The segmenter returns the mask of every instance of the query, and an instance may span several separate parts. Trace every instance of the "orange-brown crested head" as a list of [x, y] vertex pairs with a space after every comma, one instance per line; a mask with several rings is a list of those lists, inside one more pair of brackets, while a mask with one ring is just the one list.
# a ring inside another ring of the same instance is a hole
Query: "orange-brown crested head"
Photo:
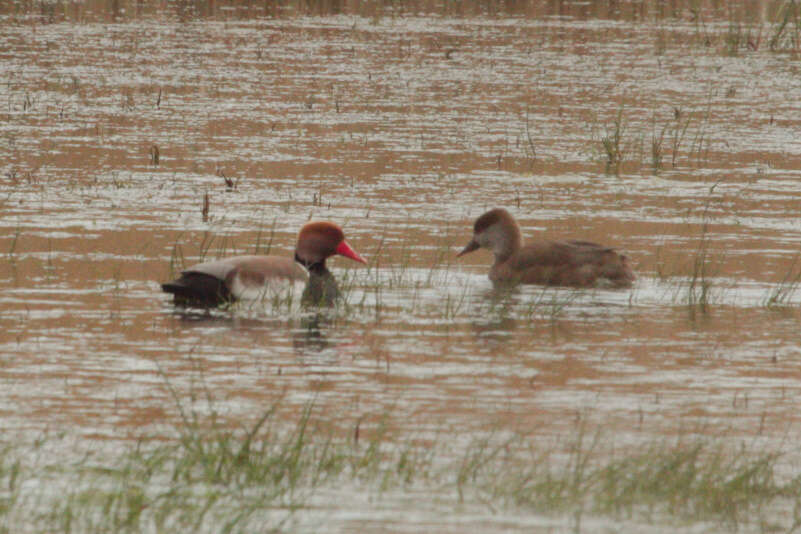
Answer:
[[522, 239], [518, 225], [512, 215], [506, 210], [502, 208], [495, 208], [477, 218], [474, 224], [474, 232], [471, 240], [457, 256], [458, 257], [481, 248], [489, 249], [499, 258], [508, 256], [520, 248]]
[[344, 233], [338, 225], [330, 222], [322, 221], [318, 222], [310, 222], [303, 226], [299, 233], [296, 248], [296, 255], [306, 266], [322, 262], [329, 257], [335, 255], [341, 255], [362, 263], [367, 262], [353, 250], [345, 240]]

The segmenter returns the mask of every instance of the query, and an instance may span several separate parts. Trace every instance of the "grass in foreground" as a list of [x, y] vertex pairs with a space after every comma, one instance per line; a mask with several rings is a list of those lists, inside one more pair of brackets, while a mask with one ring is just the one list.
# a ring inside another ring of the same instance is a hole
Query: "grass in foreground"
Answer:
[[[783, 455], [778, 451], [731, 450], [713, 441], [690, 439], [648, 444], [632, 452], [618, 452], [598, 433], [588, 434], [581, 425], [557, 447], [549, 447], [531, 436], [487, 434], [458, 447], [450, 435], [448, 443], [421, 443], [393, 438], [384, 419], [367, 423], [359, 418], [344, 432], [332, 430], [329, 422], [315, 419], [313, 407], [306, 407], [292, 428], [279, 430], [273, 420], [276, 411], [271, 409], [247, 429], [233, 430], [221, 424], [215, 416], [184, 415], [175, 438], [164, 441], [141, 441], [110, 455], [93, 454], [69, 463], [42, 452], [47, 442], [25, 447], [7, 444], [0, 452], [0, 532], [52, 531], [67, 532], [244, 532], [280, 530], [310, 520], [325, 523], [328, 509], [359, 505], [367, 518], [371, 507], [401, 495], [406, 508], [419, 499], [441, 503], [442, 513], [451, 513], [460, 502], [487, 508], [488, 517], [501, 510], [569, 518], [596, 516], [666, 525], [713, 521], [723, 529], [764, 531], [801, 524], [801, 476], [781, 477], [776, 465]], [[342, 499], [321, 509], [314, 501], [317, 491], [336, 491]]]

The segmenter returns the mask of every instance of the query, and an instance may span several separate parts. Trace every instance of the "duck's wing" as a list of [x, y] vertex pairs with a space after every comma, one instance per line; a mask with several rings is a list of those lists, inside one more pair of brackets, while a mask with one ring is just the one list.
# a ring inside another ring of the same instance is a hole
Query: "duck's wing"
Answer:
[[571, 248], [584, 250], [589, 251], [614, 251], [614, 248], [605, 246], [592, 242], [580, 240], [568, 240], [566, 241], [559, 241], [551, 242], [557, 245], [566, 245]]
[[515, 273], [519, 282], [583, 287], [596, 285], [600, 281], [618, 287], [630, 286], [634, 279], [633, 273], [628, 265], [626, 257], [618, 253], [612, 248], [586, 241], [572, 240], [574, 241], [546, 241], [529, 244], [520, 249], [510, 263], [510, 271]]

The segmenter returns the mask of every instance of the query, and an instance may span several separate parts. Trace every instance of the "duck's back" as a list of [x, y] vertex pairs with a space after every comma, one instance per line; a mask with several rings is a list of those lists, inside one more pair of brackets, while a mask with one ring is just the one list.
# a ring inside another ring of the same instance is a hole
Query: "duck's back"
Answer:
[[278, 256], [239, 256], [202, 263], [192, 266], [181, 273], [181, 277], [172, 282], [162, 285], [163, 290], [174, 295], [176, 304], [201, 306], [205, 307], [214, 306], [233, 301], [263, 298], [267, 295], [280, 294], [292, 290], [295, 284], [304, 285], [309, 277], [308, 272], [299, 264], [290, 258]]
[[504, 261], [496, 262], [490, 272], [490, 278], [497, 283], [516, 283], [589, 287], [599, 285], [609, 285], [613, 287], [629, 287], [635, 278], [626, 258], [611, 248], [587, 241], [540, 241], [523, 246]]

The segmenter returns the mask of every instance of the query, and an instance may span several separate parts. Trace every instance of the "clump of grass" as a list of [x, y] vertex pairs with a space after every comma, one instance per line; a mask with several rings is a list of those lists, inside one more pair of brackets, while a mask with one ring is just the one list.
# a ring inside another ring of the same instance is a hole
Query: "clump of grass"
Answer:
[[623, 108], [621, 107], [618, 112], [611, 129], [607, 128], [606, 134], [602, 139], [602, 145], [606, 159], [606, 173], [613, 172], [618, 175], [623, 159], [623, 149], [621, 142], [623, 135], [624, 126], [623, 119]]
[[35, 478], [37, 473], [25, 473], [21, 461], [0, 454], [0, 478], [5, 488], [15, 489], [0, 504], [0, 516], [6, 525], [19, 521], [29, 525], [32, 521], [41, 531], [80, 532], [137, 532], [155, 525], [158, 531], [188, 531], [202, 527], [207, 531], [260, 532], [278, 527], [297, 510], [303, 508], [316, 488], [344, 479], [376, 483], [379, 490], [409, 483], [426, 464], [427, 451], [389, 443], [385, 426], [381, 421], [355, 439], [338, 436], [312, 417], [313, 405], [308, 405], [301, 413], [294, 427], [284, 432], [270, 426], [275, 414], [275, 405], [247, 428], [231, 429], [213, 412], [206, 416], [181, 408], [177, 437], [163, 444], [153, 445], [143, 438], [119, 456], [104, 462], [89, 458], [72, 465], [46, 466], [51, 476], [71, 479], [62, 492], [39, 496], [47, 501], [47, 512], [19, 515], [18, 501], [41, 505], [42, 501], [20, 493], [18, 486], [23, 479]]
[[[693, 522], [712, 521], [734, 528], [749, 523], [758, 523], [764, 511], [780, 502], [793, 509], [792, 525], [799, 521], [799, 512], [793, 504], [801, 493], [801, 476], [783, 481], [777, 475], [780, 452], [730, 450], [718, 444], [702, 440], [678, 441], [672, 444], [654, 442], [631, 452], [609, 454], [603, 450], [600, 432], [588, 435], [581, 426], [567, 448], [567, 455], [560, 458], [541, 448], [525, 449], [523, 440], [518, 436], [506, 442], [493, 444], [484, 439], [474, 442], [457, 471], [457, 483], [460, 499], [466, 499], [469, 491], [478, 491], [481, 500], [515, 509], [530, 509], [540, 513], [570, 513], [574, 518], [589, 514], [640, 519], [659, 523], [659, 516]], [[525, 450], [525, 459], [508, 452]]]
[[706, 315], [712, 312], [713, 304], [719, 300], [725, 287], [715, 281], [725, 258], [724, 254], [713, 250], [711, 246], [713, 242], [710, 235], [711, 218], [709, 212], [713, 199], [712, 195], [719, 182], [712, 185], [701, 216], [700, 234], [696, 239], [695, 249], [681, 256], [688, 256], [688, 262], [673, 258], [668, 262], [668, 257], [675, 258], [675, 253], [666, 254], [662, 245], [656, 247], [655, 271], [659, 279], [667, 284], [673, 301], [685, 306], [692, 320], [699, 314]]
[[764, 305], [769, 308], [776, 308], [786, 306], [789, 304], [798, 287], [801, 282], [801, 269], [799, 269], [799, 262], [800, 256], [797, 254], [794, 258], [789, 268], [780, 282], [771, 289], [765, 301]]
[[[403, 302], [403, 313], [421, 313], [420, 306], [427, 302], [419, 297], [427, 290], [449, 286], [452, 274], [451, 269], [455, 255], [451, 236], [447, 233], [439, 238], [433, 262], [427, 262], [425, 269], [413, 267], [413, 258], [414, 242], [406, 238], [396, 242], [388, 242], [385, 236], [381, 237], [374, 251], [366, 254], [370, 261], [366, 269], [362, 268], [338, 270], [336, 275], [343, 298], [339, 310], [345, 315], [355, 312], [366, 312], [372, 314], [376, 319], [380, 318], [390, 304], [387, 303], [388, 295], [397, 295], [398, 299], [395, 303]], [[436, 306], [434, 313], [437, 317], [453, 318], [463, 309], [469, 292], [469, 287], [460, 287], [457, 294], [446, 293], [441, 300], [428, 303]], [[414, 235], [414, 232], [404, 233]]]
[[[688, 153], [688, 158], [695, 157], [696, 164], [700, 162], [703, 156], [705, 161], [708, 156], [710, 141], [707, 135], [707, 129], [710, 123], [712, 109], [713, 93], [711, 90], [708, 94], [706, 103], [696, 130], [691, 141]], [[689, 126], [689, 117], [684, 130]]]
[[17, 452], [9, 445], [5, 445], [0, 451], [0, 479], [3, 483], [0, 493], [0, 518], [5, 516], [11, 512], [17, 504], [20, 493], [20, 489], [19, 485], [22, 466], [22, 461], [15, 453]]
[[663, 127], [658, 134], [654, 131], [652, 132], [651, 141], [651, 165], [653, 173], [657, 173], [662, 169], [663, 153], [663, 145], [665, 134], [667, 127]]
[[702, 222], [702, 234], [700, 238], [698, 247], [692, 261], [688, 284], [687, 283], [686, 304], [693, 318], [698, 310], [703, 314], [709, 313], [713, 291], [711, 266], [708, 247], [709, 243], [708, 236], [708, 221]]
[[458, 317], [463, 310], [470, 294], [470, 287], [466, 284], [464, 284], [458, 294], [453, 295], [449, 292], [446, 296], [441, 308], [444, 320], [452, 321]]
[[[698, 313], [705, 315], [711, 312], [712, 304], [717, 295], [714, 279], [717, 273], [721, 260], [710, 251], [710, 219], [709, 210], [714, 199], [713, 194], [720, 181], [709, 187], [708, 196], [701, 217], [701, 229], [697, 247], [689, 265], [689, 271], [686, 275], [686, 282], [682, 282], [678, 287], [677, 294], [683, 292], [683, 302], [687, 308], [691, 319], [695, 319]], [[663, 267], [659, 266], [658, 271], [663, 273]]]
[[[673, 112], [675, 123], [673, 127], [672, 144], [671, 164], [674, 169], [676, 166], [676, 162], [682, 142], [690, 125], [690, 119], [689, 115], [685, 120], [681, 107], [675, 107]], [[682, 119], [684, 119], [684, 123], [682, 125]]]
[[[307, 405], [289, 427], [279, 421], [277, 403], [248, 425], [236, 428], [212, 411], [203, 413], [183, 408], [178, 401], [180, 416], [175, 437], [153, 441], [144, 437], [122, 451], [55, 464], [31, 465], [32, 455], [15, 445], [0, 450], [0, 522], [10, 530], [121, 532], [198, 530], [236, 532], [276, 530], [294, 517], [296, 511], [312, 512], [314, 493], [348, 488], [349, 493], [376, 495], [391, 490], [409, 506], [409, 499], [428, 499], [433, 495], [449, 510], [457, 501], [485, 505], [491, 510], [531, 511], [548, 516], [593, 514], [662, 523], [676, 518], [691, 522], [715, 522], [732, 528], [755, 522], [779, 505], [789, 512], [774, 521], [774, 529], [801, 523], [801, 510], [793, 505], [801, 499], [801, 476], [784, 480], [776, 474], [782, 454], [775, 450], [731, 450], [712, 441], [677, 439], [674, 443], [654, 442], [622, 450], [607, 442], [599, 429], [591, 433], [582, 421], [556, 448], [525, 434], [491, 432], [466, 441], [450, 439], [445, 443], [398, 438], [390, 432], [389, 416], [359, 417], [340, 432], [317, 413], [314, 404]], [[53, 455], [33, 455], [46, 461]]]
[[769, 43], [770, 51], [783, 51], [788, 50], [797, 53], [801, 47], [801, 8], [796, 0], [787, 0], [779, 9], [776, 19], [778, 22], [774, 24], [774, 30]]
[[[671, 116], [660, 125], [656, 117], [652, 119], [650, 138], [650, 152], [648, 156], [648, 143], [647, 134], [640, 136], [640, 152], [639, 159], [643, 160], [649, 157], [651, 172], [657, 175], [668, 161], [674, 169], [683, 161], [699, 163], [704, 153], [704, 148], [708, 150], [709, 140], [706, 132], [710, 116], [713, 92], [709, 92], [705, 109], [695, 112], [675, 105], [670, 112]], [[608, 131], [602, 142], [608, 172], [618, 172], [624, 158], [623, 138], [624, 128], [618, 125], [621, 118]], [[636, 151], [631, 159], [636, 163], [638, 159]], [[628, 148], [638, 147], [630, 142]]]
[[733, 526], [748, 519], [749, 515], [790, 489], [777, 481], [775, 475], [776, 463], [780, 455], [776, 453], [758, 453], [754, 457], [742, 456], [717, 446], [699, 442], [680, 443], [670, 446], [651, 444], [643, 452], [608, 462], [595, 473], [599, 491], [593, 503], [595, 510], [616, 515], [630, 511], [636, 507], [661, 508], [670, 515], [693, 520], [722, 519]]
[[760, 25], [745, 24], [734, 21], [730, 21], [727, 32], [725, 36], [725, 50], [728, 56], [738, 56], [743, 49], [754, 51], [759, 49], [762, 39], [762, 26]]

